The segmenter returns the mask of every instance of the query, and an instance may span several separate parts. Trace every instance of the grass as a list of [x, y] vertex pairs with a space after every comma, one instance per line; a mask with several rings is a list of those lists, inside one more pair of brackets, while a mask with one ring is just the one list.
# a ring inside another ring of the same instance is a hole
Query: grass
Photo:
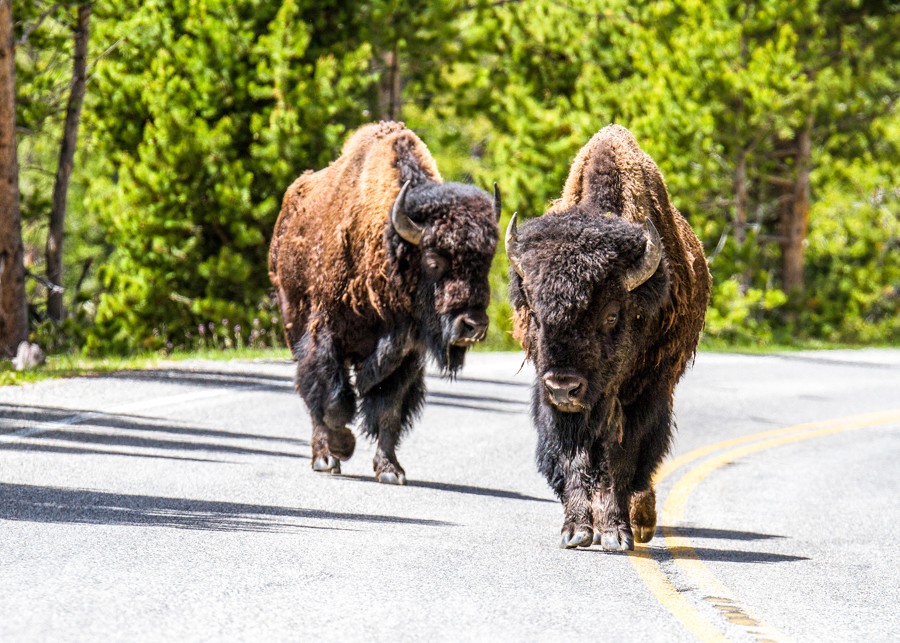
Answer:
[[699, 352], [732, 353], [756, 355], [817, 350], [836, 350], [840, 349], [853, 350], [868, 348], [897, 348], [896, 345], [886, 344], [857, 344], [834, 342], [819, 340], [804, 340], [790, 343], [774, 342], [762, 342], [754, 344], [735, 343], [713, 338], [703, 337], [699, 347]]
[[290, 359], [290, 353], [286, 348], [275, 349], [242, 348], [244, 349], [209, 349], [190, 352], [178, 352], [170, 354], [150, 353], [145, 355], [95, 358], [75, 354], [49, 355], [45, 364], [32, 370], [21, 372], [15, 371], [9, 361], [0, 362], [0, 386], [9, 385], [18, 385], [52, 378], [71, 377], [91, 377], [124, 370], [139, 370], [152, 369], [162, 362], [181, 361], [192, 359], [221, 360], [242, 359]]

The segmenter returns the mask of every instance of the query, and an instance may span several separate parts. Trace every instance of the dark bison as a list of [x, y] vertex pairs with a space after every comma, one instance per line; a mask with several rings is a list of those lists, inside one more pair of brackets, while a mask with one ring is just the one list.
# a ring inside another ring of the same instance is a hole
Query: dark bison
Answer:
[[515, 214], [508, 228], [506, 242], [510, 265], [510, 296], [515, 310], [514, 333], [537, 369], [531, 410], [538, 433], [537, 464], [562, 502], [565, 514], [561, 546], [570, 547], [598, 545], [607, 550], [625, 550], [652, 539], [656, 522], [653, 473], [669, 449], [673, 431], [673, 390], [695, 352], [710, 291], [710, 278], [701, 245], [684, 217], [671, 205], [661, 173], [627, 129], [612, 124], [595, 135], [575, 158], [562, 194], [546, 214], [517, 228]]
[[287, 342], [297, 362], [296, 386], [312, 417], [312, 468], [339, 474], [341, 461], [352, 457], [356, 440], [348, 426], [359, 413], [362, 432], [378, 441], [374, 467], [377, 481], [405, 485], [406, 478], [395, 452], [401, 436], [421, 411], [425, 394], [424, 363], [427, 351], [445, 373], [454, 374], [463, 364], [467, 347], [485, 337], [489, 296], [488, 273], [497, 242], [500, 201], [496, 187], [493, 201], [484, 191], [469, 185], [442, 182], [434, 160], [423, 142], [401, 123], [385, 122], [364, 126], [347, 139], [340, 157], [322, 171], [304, 173], [287, 190], [270, 247], [269, 270], [282, 316]]

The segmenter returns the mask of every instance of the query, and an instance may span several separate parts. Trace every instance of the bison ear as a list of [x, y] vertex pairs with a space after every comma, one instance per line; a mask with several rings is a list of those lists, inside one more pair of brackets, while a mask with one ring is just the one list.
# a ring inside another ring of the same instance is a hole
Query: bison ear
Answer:
[[494, 193], [493, 191], [493, 199], [492, 206], [494, 214], [499, 225], [501, 213], [501, 197], [499, 188], [497, 183], [495, 181], [493, 184]]
[[524, 273], [519, 262], [519, 249], [517, 227], [517, 211], [512, 216], [506, 232], [505, 241], [507, 255], [511, 264], [520, 278], [524, 279]]
[[395, 230], [401, 238], [413, 245], [419, 245], [423, 234], [423, 228], [411, 220], [406, 213], [404, 207], [405, 198], [411, 182], [408, 180], [403, 185], [392, 207], [390, 217], [392, 225]]
[[624, 283], [626, 291], [631, 291], [647, 281], [656, 272], [662, 257], [662, 244], [660, 236], [652, 221], [647, 216], [644, 226], [646, 241], [644, 253], [638, 265], [627, 272]]

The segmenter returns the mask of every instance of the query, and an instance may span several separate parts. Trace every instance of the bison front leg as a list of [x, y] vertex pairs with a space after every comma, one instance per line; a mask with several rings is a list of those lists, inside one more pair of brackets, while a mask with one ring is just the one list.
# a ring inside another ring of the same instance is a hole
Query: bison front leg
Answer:
[[370, 389], [362, 398], [361, 405], [363, 431], [377, 441], [377, 446], [373, 464], [376, 480], [380, 483], [406, 485], [406, 473], [397, 460], [396, 451], [403, 433], [411, 427], [413, 421], [421, 410], [425, 398], [424, 377], [424, 369], [419, 355], [414, 353], [406, 356], [396, 370]]
[[307, 334], [294, 346], [294, 354], [298, 361], [296, 381], [296, 387], [309, 408], [313, 427], [311, 443], [312, 455], [311, 465], [314, 471], [340, 473], [340, 461], [350, 459], [355, 449], [355, 437], [347, 426], [354, 418], [356, 401], [342, 357], [333, 342], [330, 333], [322, 328], [313, 341]]
[[620, 488], [605, 475], [598, 482], [592, 493], [592, 507], [594, 520], [593, 527], [593, 543], [600, 545], [602, 549], [610, 551], [625, 551], [634, 549], [634, 536], [629, 522], [628, 501], [630, 494]]
[[608, 551], [625, 551], [634, 549], [634, 537], [631, 527], [629, 513], [629, 504], [633, 490], [634, 464], [635, 456], [626, 437], [625, 443], [621, 444], [616, 441], [607, 441], [603, 446], [604, 464], [603, 469], [596, 481], [592, 495], [592, 504], [594, 523], [593, 542]]
[[571, 458], [562, 458], [562, 468], [565, 479], [562, 496], [562, 500], [564, 511], [564, 522], [561, 532], [560, 547], [564, 548], [587, 547], [591, 546], [593, 534], [592, 520], [590, 458], [588, 452], [580, 450]]

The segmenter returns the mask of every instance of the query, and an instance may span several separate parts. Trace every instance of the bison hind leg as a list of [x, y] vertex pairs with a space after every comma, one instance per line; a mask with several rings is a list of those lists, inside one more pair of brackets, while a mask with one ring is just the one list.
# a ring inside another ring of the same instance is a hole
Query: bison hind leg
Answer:
[[632, 494], [630, 501], [630, 520], [635, 540], [639, 543], [647, 543], [651, 541], [655, 533], [657, 516], [655, 491], [652, 487], [647, 490], [637, 491]]

